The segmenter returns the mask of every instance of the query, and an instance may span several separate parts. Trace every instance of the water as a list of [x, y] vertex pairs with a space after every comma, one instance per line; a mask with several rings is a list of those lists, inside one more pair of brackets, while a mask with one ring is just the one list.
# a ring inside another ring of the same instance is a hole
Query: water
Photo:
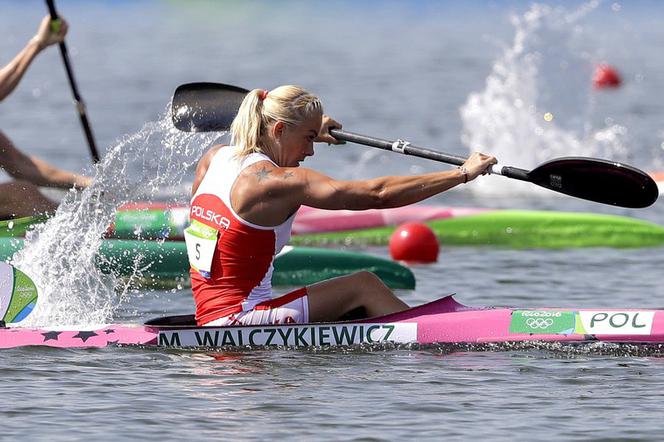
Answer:
[[[132, 201], [153, 201], [164, 187], [177, 187], [188, 168], [193, 165], [218, 134], [195, 134], [179, 132], [170, 122], [170, 106], [157, 122], [147, 124], [137, 133], [120, 140], [95, 167], [93, 184], [81, 192], [69, 192], [53, 217], [27, 234], [25, 247], [12, 258], [12, 264], [30, 274], [40, 289], [40, 302], [25, 323], [29, 326], [50, 327], [59, 325], [92, 324], [108, 323], [117, 305], [125, 301], [131, 287], [150, 269], [139, 266], [137, 261], [131, 277], [124, 281], [119, 281], [111, 275], [104, 275], [95, 264], [104, 233], [113, 221], [117, 207]], [[53, 254], [63, 256], [61, 260], [52, 259]]]
[[[75, 196], [46, 235], [56, 247], [59, 233], [72, 231], [67, 221], [79, 214], [87, 249], [102, 230], [116, 204], [145, 193], [171, 199], [181, 198], [192, 176], [191, 161], [212, 139], [171, 138], [162, 114], [175, 87], [183, 82], [211, 80], [257, 88], [297, 82], [321, 95], [327, 111], [352, 131], [408, 140], [461, 155], [480, 144], [505, 163], [528, 168], [557, 155], [614, 155], [647, 170], [664, 170], [661, 91], [664, 66], [661, 55], [663, 7], [651, 1], [588, 3], [565, 1], [534, 7], [524, 2], [242, 2], [62, 2], [57, 3], [72, 25], [68, 42], [74, 68], [104, 160], [100, 192]], [[3, 351], [0, 361], [3, 437], [33, 440], [233, 438], [348, 439], [467, 439], [660, 440], [661, 392], [664, 376], [660, 350], [645, 354], [630, 348], [553, 346], [543, 347], [423, 348], [229, 352], [217, 353], [144, 349], [63, 350], [32, 348]], [[437, 265], [415, 267], [418, 289], [398, 293], [410, 305], [424, 302], [452, 292], [469, 305], [489, 305], [664, 308], [661, 278], [662, 249], [512, 250], [443, 247]], [[0, 127], [18, 146], [65, 168], [93, 173], [57, 51], [41, 53], [14, 94], [0, 105]], [[34, 319], [72, 322], [93, 311], [86, 321], [138, 322], [158, 315], [190, 312], [193, 307], [189, 291], [112, 291], [113, 282], [73, 267], [71, 274], [56, 273], [77, 260], [67, 252], [29, 259], [47, 270], [40, 277], [58, 279], [48, 286], [49, 308]], [[532, 185], [493, 176], [432, 199], [432, 204], [570, 210], [626, 214], [661, 222], [664, 216], [661, 202], [639, 211], [608, 207], [534, 190]], [[341, 179], [436, 170], [445, 166], [353, 145], [330, 148], [319, 146], [309, 165]], [[8, 61], [32, 34], [45, 10], [41, 2], [3, 1], [0, 19], [6, 36], [0, 43], [1, 61]], [[624, 74], [625, 86], [618, 91], [594, 92], [585, 81], [599, 60], [611, 62]], [[387, 250], [373, 247], [366, 251], [387, 257]], [[542, 119], [546, 112], [553, 114], [552, 125]], [[76, 242], [59, 238], [69, 248]]]

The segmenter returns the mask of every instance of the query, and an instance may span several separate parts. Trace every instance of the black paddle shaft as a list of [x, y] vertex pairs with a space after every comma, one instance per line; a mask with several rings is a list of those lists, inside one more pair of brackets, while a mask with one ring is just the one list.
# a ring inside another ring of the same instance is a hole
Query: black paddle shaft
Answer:
[[[92, 131], [87, 117], [85, 105], [79, 93], [69, 59], [66, 43], [62, 42], [59, 45], [61, 55], [76, 106], [92, 158], [95, 163], [100, 161], [100, 159]], [[59, 18], [55, 7], [54, 0], [46, 0], [47, 7], [48, 7], [51, 20], [56, 20]]]
[[[416, 146], [404, 140], [398, 140], [392, 141], [375, 137], [345, 131], [338, 129], [330, 129], [331, 135], [340, 140], [346, 141], [412, 156], [441, 162], [452, 165], [461, 166], [466, 162], [466, 158], [453, 155], [438, 151]], [[500, 169], [501, 175], [520, 180], [530, 182], [532, 181], [527, 170], [509, 166], [505, 166]]]

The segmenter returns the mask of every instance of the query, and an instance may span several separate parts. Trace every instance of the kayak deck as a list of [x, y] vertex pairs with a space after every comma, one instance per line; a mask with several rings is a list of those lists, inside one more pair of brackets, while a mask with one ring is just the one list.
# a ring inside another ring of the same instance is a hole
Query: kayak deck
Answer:
[[73, 348], [100, 347], [111, 345], [133, 345], [182, 348], [271, 347], [321, 347], [366, 344], [480, 344], [516, 342], [600, 342], [657, 344], [664, 343], [664, 311], [648, 309], [565, 309], [540, 308], [534, 309], [470, 307], [460, 304], [451, 295], [441, 299], [397, 313], [385, 316], [344, 322], [221, 327], [197, 327], [191, 324], [191, 316], [161, 318], [142, 325], [110, 325], [92, 329], [47, 330], [6, 327], [0, 330], [0, 348], [11, 348], [25, 346], [44, 346]]

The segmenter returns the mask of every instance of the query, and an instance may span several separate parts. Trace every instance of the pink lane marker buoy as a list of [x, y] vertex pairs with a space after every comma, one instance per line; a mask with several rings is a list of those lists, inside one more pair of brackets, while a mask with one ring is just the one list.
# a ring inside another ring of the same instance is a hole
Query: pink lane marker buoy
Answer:
[[400, 225], [390, 237], [389, 246], [390, 254], [394, 260], [403, 261], [413, 263], [432, 263], [437, 261], [439, 252], [439, 244], [437, 238], [431, 228], [422, 223], [416, 222], [411, 222]]
[[622, 79], [620, 75], [617, 70], [613, 67], [607, 64], [601, 64], [596, 66], [593, 78], [593, 85], [595, 89], [603, 89], [616, 88], [620, 87], [622, 83]]

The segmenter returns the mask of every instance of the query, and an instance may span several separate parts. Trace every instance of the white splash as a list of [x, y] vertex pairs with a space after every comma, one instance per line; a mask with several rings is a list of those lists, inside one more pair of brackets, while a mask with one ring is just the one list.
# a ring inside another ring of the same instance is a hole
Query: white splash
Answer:
[[[83, 192], [69, 192], [53, 217], [27, 234], [24, 248], [13, 257], [11, 263], [31, 276], [39, 289], [39, 300], [35, 309], [21, 326], [54, 326], [108, 323], [113, 317], [114, 310], [125, 300], [132, 280], [120, 280], [112, 275], [103, 274], [98, 268], [98, 253], [103, 241], [102, 237], [113, 220], [117, 208], [125, 203], [138, 200], [149, 201], [164, 192], [164, 188], [178, 188], [189, 167], [193, 165], [219, 134], [184, 133], [175, 129], [170, 120], [170, 106], [158, 121], [145, 124], [137, 133], [124, 137], [112, 148], [108, 150], [100, 163], [96, 166], [93, 184]], [[134, 268], [134, 276], [139, 277], [144, 269]]]
[[[627, 157], [627, 129], [618, 124], [594, 130], [589, 122], [594, 108], [592, 82], [593, 57], [581, 48], [581, 41], [589, 41], [579, 22], [600, 4], [591, 0], [572, 13], [560, 8], [536, 4], [521, 17], [511, 17], [516, 30], [513, 43], [494, 64], [483, 91], [471, 94], [460, 110], [463, 126], [462, 140], [470, 151], [481, 151], [496, 156], [501, 164], [530, 169], [552, 158], [564, 156], [594, 156], [619, 160]], [[510, 180], [495, 179], [481, 180], [473, 186], [473, 190], [482, 193], [529, 193], [537, 188]]]

